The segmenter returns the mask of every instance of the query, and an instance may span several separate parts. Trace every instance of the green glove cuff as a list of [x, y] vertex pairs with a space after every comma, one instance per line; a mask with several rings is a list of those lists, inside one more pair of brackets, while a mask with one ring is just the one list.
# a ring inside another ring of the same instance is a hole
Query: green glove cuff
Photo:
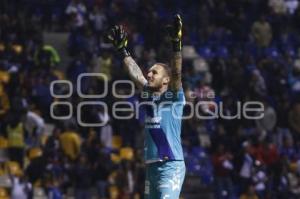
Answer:
[[182, 48], [182, 43], [180, 39], [177, 40], [179, 41], [172, 41], [172, 45], [174, 53], [175, 52], [180, 52]]
[[129, 51], [124, 47], [120, 49], [118, 49], [118, 53], [119, 57], [121, 57], [123, 59], [129, 56], [131, 56]]

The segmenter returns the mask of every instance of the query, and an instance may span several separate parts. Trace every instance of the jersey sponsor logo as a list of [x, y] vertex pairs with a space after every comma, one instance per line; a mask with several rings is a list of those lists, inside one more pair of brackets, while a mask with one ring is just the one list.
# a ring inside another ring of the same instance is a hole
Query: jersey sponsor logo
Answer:
[[152, 129], [156, 129], [161, 128], [160, 122], [162, 118], [160, 117], [147, 117], [145, 120], [145, 128]]
[[145, 123], [149, 123], [154, 124], [152, 123], [156, 124], [159, 124], [162, 118], [160, 117], [148, 117], [145, 119]]
[[145, 128], [152, 129], [157, 129], [161, 128], [160, 124], [155, 125], [149, 124], [151, 125], [148, 125], [146, 123]]

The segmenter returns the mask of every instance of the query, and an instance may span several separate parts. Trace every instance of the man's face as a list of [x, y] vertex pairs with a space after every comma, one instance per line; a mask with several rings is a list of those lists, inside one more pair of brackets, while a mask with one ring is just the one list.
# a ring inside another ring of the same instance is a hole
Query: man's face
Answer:
[[167, 74], [163, 66], [156, 64], [149, 69], [149, 70], [147, 74], [148, 86], [153, 89], [155, 90], [159, 90], [163, 85], [167, 85], [169, 83], [170, 79]]

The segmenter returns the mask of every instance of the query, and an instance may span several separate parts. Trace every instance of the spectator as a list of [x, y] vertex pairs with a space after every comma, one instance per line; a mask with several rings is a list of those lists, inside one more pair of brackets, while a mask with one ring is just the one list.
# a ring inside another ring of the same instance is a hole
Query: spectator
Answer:
[[36, 184], [42, 180], [46, 171], [47, 160], [46, 159], [44, 156], [40, 156], [40, 157], [35, 158], [32, 160], [30, 162], [25, 171], [26, 171], [26, 176], [27, 174], [30, 183], [35, 184]]
[[287, 198], [289, 197], [288, 188], [289, 190], [288, 177], [288, 166], [284, 163], [283, 163], [280, 168], [279, 172], [276, 174], [275, 175], [274, 182], [275, 180], [275, 190], [274, 195], [275, 193], [275, 198]]
[[253, 185], [252, 184], [248, 186], [247, 191], [243, 193], [240, 197], [240, 199], [259, 199], [259, 198], [255, 192], [255, 189]]
[[260, 71], [256, 69], [252, 73], [252, 77], [250, 84], [250, 88], [253, 93], [252, 96], [255, 98], [265, 97], [267, 94], [267, 89], [265, 81]]
[[283, 143], [285, 139], [290, 140], [292, 139], [292, 135], [289, 129], [287, 128], [276, 128], [274, 132], [271, 136], [272, 136], [273, 143], [280, 149], [283, 147]]
[[291, 168], [287, 175], [288, 179], [289, 189], [289, 198], [291, 199], [295, 199], [300, 197], [300, 188], [299, 183], [300, 185], [299, 175], [298, 175], [296, 170]]
[[264, 170], [264, 165], [259, 161], [255, 161], [254, 173], [253, 174], [252, 181], [254, 182], [255, 190], [260, 199], [264, 199], [266, 196], [266, 192], [267, 188], [266, 185], [268, 178], [267, 180], [267, 175], [265, 169]]
[[43, 39], [40, 39], [37, 43], [37, 48], [35, 52], [34, 57], [35, 63], [37, 67], [42, 68], [49, 70], [52, 66], [53, 67], [57, 66], [60, 62], [60, 57], [58, 53], [54, 47], [48, 44], [44, 44], [44, 43]]
[[93, 165], [96, 163], [99, 156], [99, 154], [101, 150], [102, 145], [101, 144], [99, 137], [97, 137], [96, 133], [94, 130], [90, 130], [89, 134], [86, 140], [83, 142], [81, 150], [83, 153], [84, 151], [86, 155], [87, 154], [88, 161]]
[[298, 137], [300, 133], [300, 103], [295, 103], [292, 107], [290, 111], [289, 112], [289, 124], [293, 132], [295, 133], [296, 137]]
[[23, 166], [24, 156], [25, 141], [24, 143], [25, 137], [25, 135], [24, 126], [21, 120], [20, 116], [14, 115], [15, 116], [11, 116], [9, 123], [6, 128], [6, 132], [8, 139], [8, 146], [9, 156], [11, 160], [11, 161], [15, 161], [18, 162], [22, 169]]
[[31, 199], [33, 196], [32, 184], [28, 182], [27, 183], [26, 177], [21, 175], [19, 176], [12, 176], [12, 175], [10, 176], [11, 178], [12, 189], [11, 194], [11, 199]]
[[276, 113], [273, 107], [269, 105], [266, 101], [264, 101], [264, 105], [263, 118], [256, 120], [256, 123], [257, 127], [260, 131], [269, 132], [273, 131], [276, 124], [277, 118]]
[[243, 151], [242, 158], [241, 163], [242, 161], [240, 172], [239, 170], [240, 184], [240, 189], [241, 193], [245, 193], [247, 189], [251, 183], [252, 172], [253, 168], [254, 160], [251, 153], [252, 153], [252, 146], [250, 142], [249, 141], [245, 141], [244, 143], [243, 141]]
[[78, 164], [75, 165], [74, 171], [73, 176], [74, 174], [75, 192], [75, 199], [82, 199], [91, 198], [90, 191], [92, 176], [91, 170], [88, 164], [85, 154], [81, 154], [78, 158]]
[[294, 140], [290, 138], [286, 138], [284, 139], [283, 140], [283, 145], [281, 149], [280, 147], [280, 151], [281, 155], [285, 157], [289, 160], [294, 160], [296, 157], [296, 151], [294, 147]]
[[9, 109], [10, 103], [7, 95], [4, 90], [2, 85], [0, 85], [0, 118], [3, 118]]
[[223, 144], [219, 144], [216, 153], [212, 155], [212, 160], [215, 170], [215, 179], [216, 187], [215, 185], [216, 190], [215, 195], [216, 193], [216, 198], [234, 198], [233, 184], [230, 173], [233, 169], [233, 165], [232, 161], [233, 157], [231, 153], [226, 151], [225, 152], [225, 147]]
[[112, 146], [112, 140], [113, 130], [112, 128], [109, 114], [104, 110], [101, 108], [98, 113], [98, 116], [102, 124], [103, 124], [100, 131], [100, 138], [101, 142], [104, 147], [111, 148]]
[[285, 14], [287, 10], [285, 0], [269, 0], [269, 6], [272, 8], [273, 12], [279, 15], [283, 15]]
[[45, 127], [45, 123], [43, 118], [37, 114], [32, 111], [29, 110], [25, 110], [25, 115], [23, 120], [25, 129], [26, 130], [28, 134], [28, 138], [33, 145], [40, 145], [41, 138], [44, 133]]
[[46, 183], [48, 183], [47, 185], [48, 199], [63, 199], [63, 196], [60, 190], [59, 189], [59, 180], [54, 178], [55, 179], [51, 179]]
[[102, 31], [105, 30], [107, 19], [103, 9], [102, 10], [99, 6], [95, 6], [93, 10], [94, 11], [89, 14], [89, 19], [92, 23], [93, 28], [95, 32], [97, 35], [101, 35]]
[[73, 161], [77, 159], [80, 153], [81, 141], [81, 139], [77, 133], [71, 128], [67, 128], [60, 136], [59, 138], [61, 147], [64, 154]]
[[297, 0], [285, 0], [285, 4], [289, 14], [292, 15], [295, 13], [299, 5], [299, 1]]
[[272, 30], [271, 26], [268, 21], [267, 22], [265, 16], [261, 16], [259, 20], [255, 22], [252, 26], [252, 34], [256, 42], [257, 46], [262, 47], [268, 47], [270, 44], [272, 40]]
[[101, 73], [104, 74], [107, 79], [106, 81], [111, 81], [112, 77], [112, 72], [113, 62], [111, 53], [107, 50], [103, 50], [103, 52], [101, 56], [96, 59], [95, 65], [93, 69], [93, 72], [97, 73]]
[[71, 27], [78, 28], [83, 27], [85, 23], [85, 17], [87, 10], [86, 6], [80, 1], [82, 0], [72, 0], [67, 7], [65, 13], [70, 17], [71, 23]]
[[5, 90], [5, 85], [3, 84], [9, 80], [9, 77], [7, 73], [6, 72], [0, 71], [0, 118], [2, 119], [8, 111], [10, 107], [10, 102], [7, 94]]
[[44, 153], [47, 158], [56, 157], [58, 157], [58, 153], [61, 147], [60, 144], [59, 136], [61, 132], [61, 129], [57, 128], [56, 127], [53, 131], [51, 136], [49, 136], [45, 144], [44, 149]]
[[98, 196], [99, 194], [100, 199], [107, 199], [108, 197], [108, 179], [111, 169], [111, 165], [109, 157], [105, 154], [104, 153], [100, 153], [98, 157], [99, 157], [97, 162], [96, 163], [94, 171], [95, 175], [95, 179], [98, 191]]
[[125, 168], [121, 165], [119, 165], [119, 168], [117, 169], [116, 180], [116, 185], [119, 191], [119, 193], [117, 199], [129, 199], [130, 197], [130, 193], [128, 189], [129, 189], [128, 178], [126, 171], [124, 170]]
[[296, 59], [294, 63], [293, 67], [289, 73], [289, 77], [288, 80], [290, 87], [291, 90], [296, 100], [300, 92], [300, 63], [300, 59]]

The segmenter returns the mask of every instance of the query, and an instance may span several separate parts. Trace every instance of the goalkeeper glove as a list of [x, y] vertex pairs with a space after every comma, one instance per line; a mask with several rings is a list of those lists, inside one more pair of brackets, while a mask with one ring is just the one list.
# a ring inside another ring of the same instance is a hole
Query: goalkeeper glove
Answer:
[[127, 49], [127, 45], [128, 41], [127, 34], [124, 30], [122, 26], [113, 26], [115, 27], [111, 28], [106, 36], [106, 37], [110, 43], [112, 43], [114, 47], [115, 47], [122, 58], [124, 58], [131, 55]]
[[172, 25], [167, 26], [167, 31], [170, 38], [172, 42], [173, 47], [173, 51], [176, 52], [177, 52], [181, 51], [182, 47], [182, 20], [179, 14], [176, 14], [174, 17]]

